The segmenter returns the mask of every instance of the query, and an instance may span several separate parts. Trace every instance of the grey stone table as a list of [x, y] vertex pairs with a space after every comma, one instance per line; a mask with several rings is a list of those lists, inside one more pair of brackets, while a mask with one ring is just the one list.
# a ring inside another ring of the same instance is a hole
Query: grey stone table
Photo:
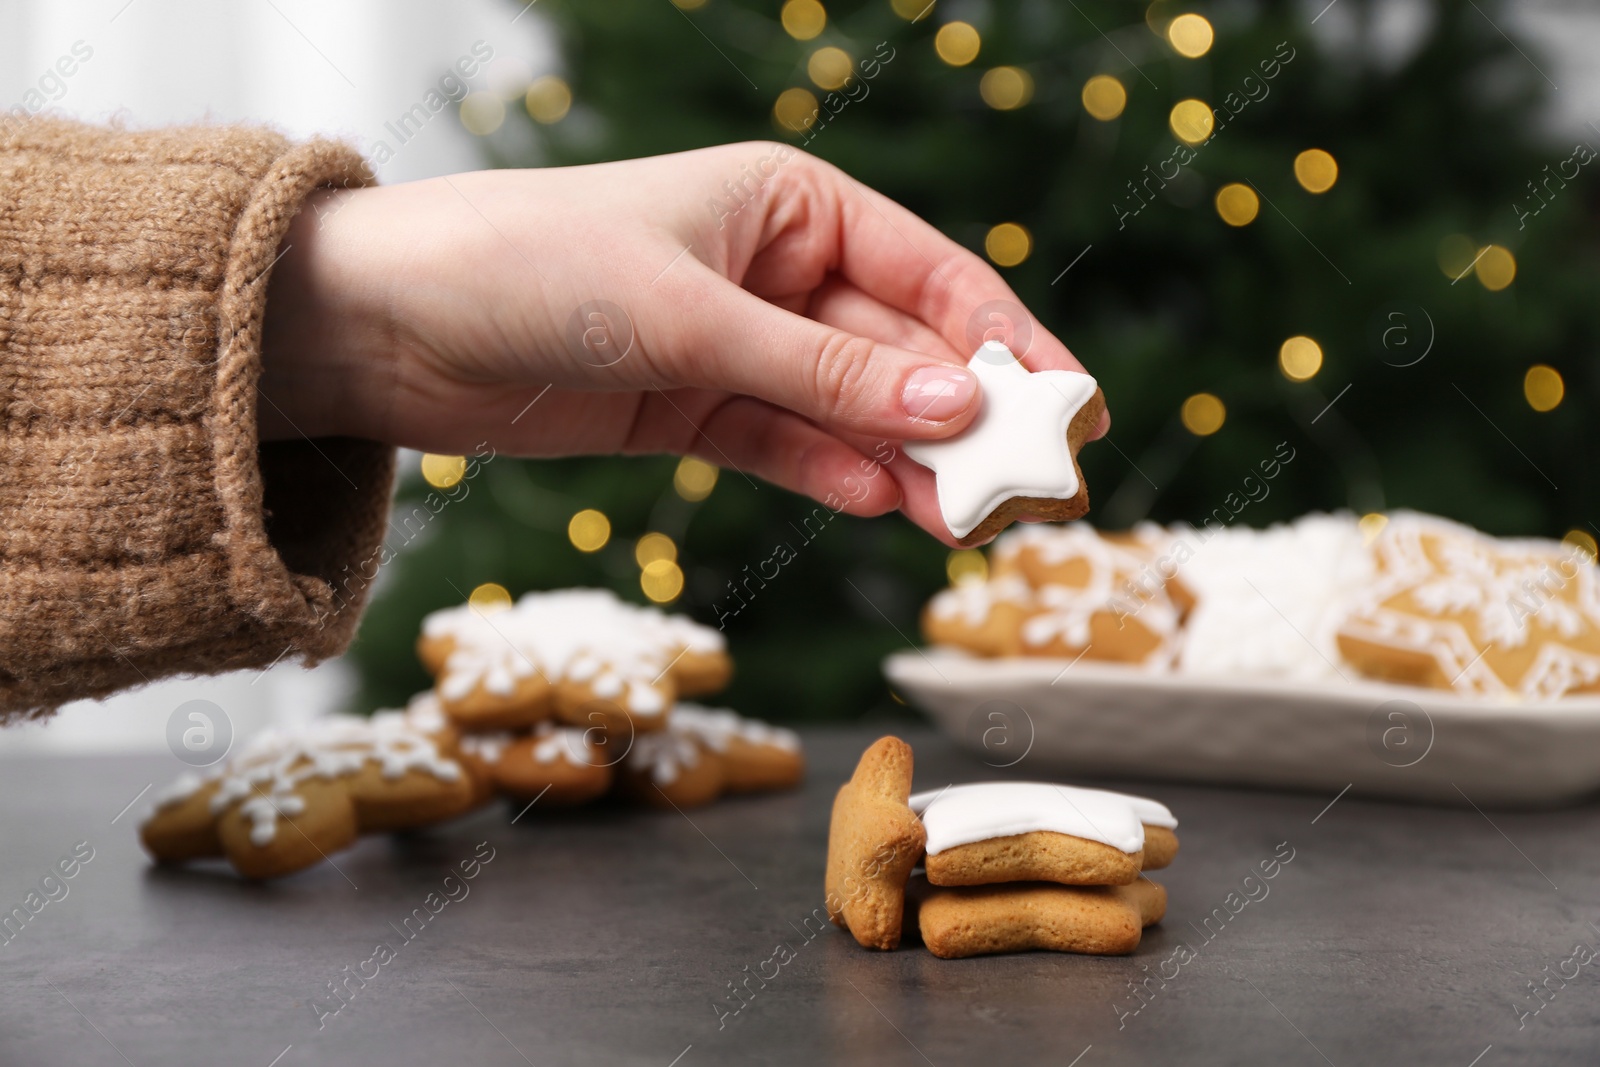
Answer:
[[[569, 814], [492, 809], [415, 837], [367, 840], [323, 866], [272, 885], [243, 884], [224, 869], [158, 870], [139, 851], [130, 799], [178, 769], [173, 759], [55, 759], [0, 763], [0, 907], [38, 908], [0, 947], [0, 1065], [94, 1065], [565, 1064], [1053, 1064], [1408, 1064], [1482, 1066], [1600, 1062], [1600, 962], [1573, 947], [1600, 945], [1600, 806], [1530, 814], [1399, 806], [1326, 796], [1120, 783], [1168, 802], [1181, 817], [1182, 853], [1165, 874], [1170, 912], [1132, 957], [1100, 959], [1043, 953], [942, 962], [915, 946], [879, 955], [805, 921], [819, 905], [830, 795], [876, 732], [856, 729], [809, 733], [811, 780], [801, 793], [730, 801], [683, 815], [606, 806]], [[920, 788], [995, 774], [931, 733], [912, 731]], [[40, 884], [64, 858], [74, 877]], [[1290, 857], [1266, 881], [1259, 864]]]

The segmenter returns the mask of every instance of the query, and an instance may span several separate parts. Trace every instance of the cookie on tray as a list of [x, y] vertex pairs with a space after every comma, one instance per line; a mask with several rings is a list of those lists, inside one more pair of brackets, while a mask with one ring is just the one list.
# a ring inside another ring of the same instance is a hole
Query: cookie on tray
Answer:
[[1357, 593], [1337, 629], [1339, 653], [1360, 672], [1378, 678], [1475, 695], [1548, 699], [1600, 689], [1600, 573], [1588, 553], [1578, 546], [1550, 541], [1497, 539], [1447, 520], [1411, 513], [1396, 513], [1372, 542], [1378, 576], [1370, 587]]

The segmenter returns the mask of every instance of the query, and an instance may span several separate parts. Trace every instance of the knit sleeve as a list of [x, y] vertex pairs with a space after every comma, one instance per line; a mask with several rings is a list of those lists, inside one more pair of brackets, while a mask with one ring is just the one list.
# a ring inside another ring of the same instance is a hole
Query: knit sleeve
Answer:
[[339, 438], [263, 443], [257, 439], [262, 315], [270, 273], [292, 219], [311, 190], [370, 184], [372, 173], [352, 149], [321, 139], [297, 145], [264, 128], [205, 126], [133, 133], [53, 119], [0, 117], [0, 722], [44, 714], [60, 704], [181, 673], [208, 673], [297, 659], [310, 664], [342, 651], [351, 638], [382, 547], [393, 474], [394, 450], [372, 442]]

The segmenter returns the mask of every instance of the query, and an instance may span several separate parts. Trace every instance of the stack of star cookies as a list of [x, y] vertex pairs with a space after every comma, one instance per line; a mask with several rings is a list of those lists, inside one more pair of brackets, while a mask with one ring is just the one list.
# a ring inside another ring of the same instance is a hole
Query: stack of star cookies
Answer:
[[435, 677], [434, 689], [413, 702], [412, 713], [438, 718], [446, 743], [474, 775], [495, 792], [552, 806], [581, 804], [613, 791], [652, 805], [678, 808], [708, 803], [720, 795], [790, 787], [800, 782], [804, 766], [797, 734], [722, 710], [702, 707], [683, 699], [719, 691], [732, 676], [732, 664], [721, 633], [688, 619], [624, 602], [608, 591], [583, 589], [527, 594], [513, 604], [491, 609], [469, 604], [436, 612], [423, 620], [418, 656]]
[[1166, 891], [1142, 872], [1167, 866], [1177, 852], [1176, 820], [1163, 804], [1141, 797], [1046, 783], [998, 782], [953, 785], [931, 792], [911, 794], [913, 753], [903, 741], [887, 736], [869, 748], [836, 798], [831, 821], [825, 900], [831, 918], [869, 948], [894, 949], [906, 928], [937, 956], [949, 958], [1040, 949], [1091, 954], [1126, 954], [1137, 948], [1143, 928], [1160, 921], [1166, 910]]
[[1037, 656], [1135, 663], [1158, 667], [1169, 666], [1178, 652], [1181, 623], [1195, 600], [1186, 587], [1159, 564], [1170, 540], [1162, 529], [1148, 523], [1123, 534], [1101, 534], [1086, 525], [1038, 525], [1015, 527], [996, 540], [987, 577], [965, 577], [933, 598], [923, 613], [923, 631], [930, 641], [987, 656]]

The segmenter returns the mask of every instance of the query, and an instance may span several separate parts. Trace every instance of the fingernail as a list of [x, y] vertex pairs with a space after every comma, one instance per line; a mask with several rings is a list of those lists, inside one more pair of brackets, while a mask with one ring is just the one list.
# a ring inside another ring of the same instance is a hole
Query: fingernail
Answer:
[[906, 413], [913, 418], [936, 422], [947, 421], [956, 417], [966, 410], [977, 396], [978, 386], [976, 377], [968, 371], [954, 367], [938, 365], [920, 368], [909, 376], [903, 389], [902, 404]]

